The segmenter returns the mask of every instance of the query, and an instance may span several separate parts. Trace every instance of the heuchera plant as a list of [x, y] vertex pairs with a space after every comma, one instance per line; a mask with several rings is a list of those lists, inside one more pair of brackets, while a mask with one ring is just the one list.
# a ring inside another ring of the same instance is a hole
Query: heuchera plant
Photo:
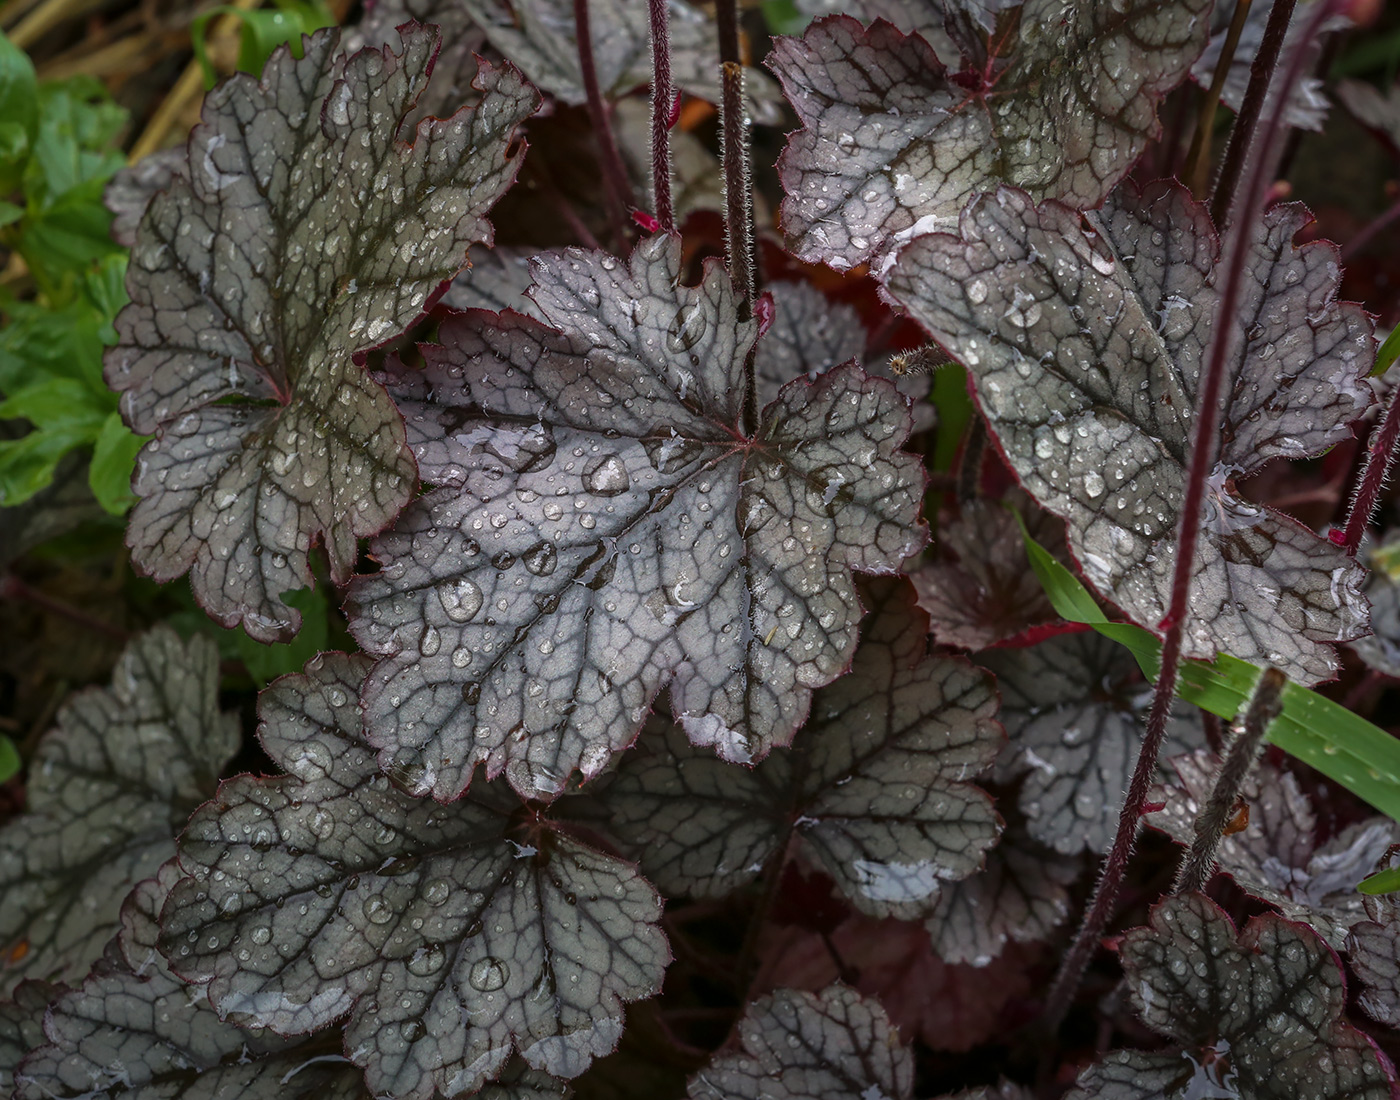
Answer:
[[[754, 67], [762, 24], [728, 0], [380, 0], [357, 27], [321, 29], [211, 90], [187, 143], [126, 168], [106, 193], [130, 264], [104, 376], [138, 437], [127, 538], [134, 568], [162, 583], [179, 580], [242, 648], [157, 625], [129, 642], [108, 685], [77, 693], [27, 753], [26, 806], [0, 824], [0, 1097], [664, 1098], [703, 1100], [1160, 1100], [1400, 1098], [1400, 909], [1384, 891], [1400, 861], [1400, 746], [1325, 686], [1361, 660], [1395, 675], [1393, 539], [1361, 552], [1400, 430], [1400, 399], [1390, 397], [1349, 479], [1355, 497], [1329, 533], [1277, 511], [1249, 476], [1346, 450], [1377, 401], [1375, 316], [1340, 296], [1343, 268], [1301, 204], [1270, 202], [1292, 128], [1321, 128], [1329, 105], [1316, 43], [1351, 24], [1334, 0], [859, 0], [764, 5], [790, 29]], [[1394, 145], [1399, 92], [1352, 81], [1341, 93], [1358, 118]], [[220, 676], [238, 661], [262, 691], [241, 718]], [[329, 634], [327, 592], [346, 616], [345, 651], [318, 652]], [[1161, 835], [1132, 863], [1141, 823]]]

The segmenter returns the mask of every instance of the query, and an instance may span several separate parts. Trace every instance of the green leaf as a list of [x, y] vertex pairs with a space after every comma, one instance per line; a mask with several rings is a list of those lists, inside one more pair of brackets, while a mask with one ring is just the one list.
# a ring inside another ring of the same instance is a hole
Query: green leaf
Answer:
[[9, 737], [0, 734], [0, 782], [6, 782], [19, 772], [22, 762], [16, 747]]
[[237, 70], [260, 75], [276, 47], [286, 44], [296, 60], [303, 57], [301, 36], [335, 24], [335, 19], [319, 0], [278, 0], [276, 10], [260, 9], [245, 10], [227, 5], [220, 5], [204, 12], [192, 22], [190, 30], [193, 50], [203, 72], [206, 90], [211, 89], [219, 78], [207, 53], [207, 27], [210, 20], [218, 15], [230, 15], [242, 21], [242, 28]]
[[770, 34], [800, 35], [811, 21], [811, 17], [798, 9], [794, 0], [762, 0], [760, 8]]
[[974, 414], [971, 399], [968, 393], [966, 369], [955, 363], [934, 371], [931, 398], [937, 410], [938, 422], [933, 459], [933, 469], [940, 471], [951, 470], [966, 426]]
[[0, 194], [8, 195], [17, 185], [37, 128], [37, 85], [33, 66], [24, 52], [0, 34], [0, 119], [5, 120], [0, 125]]
[[[1322, 695], [1291, 682], [1283, 690], [1283, 711], [1269, 729], [1268, 739], [1396, 820], [1400, 820], [1400, 740]], [[1068, 621], [1083, 623], [1130, 648], [1148, 680], [1155, 681], [1160, 667], [1160, 641], [1147, 630], [1127, 624], [1110, 623], [1090, 594], [1071, 572], [1025, 534], [1029, 558], [1056, 611]], [[1246, 704], [1261, 673], [1258, 667], [1222, 653], [1213, 663], [1191, 660], [1183, 662], [1176, 693], [1183, 699], [1221, 717], [1233, 720]]]
[[328, 648], [330, 603], [320, 585], [284, 593], [284, 600], [303, 614], [302, 630], [288, 643], [264, 644], [254, 640], [241, 630], [233, 633], [238, 654], [255, 683], [261, 688], [277, 677], [301, 670], [308, 660]]
[[1390, 333], [1378, 349], [1375, 364], [1371, 372], [1372, 377], [1384, 374], [1400, 355], [1400, 326], [1396, 326]]
[[1380, 895], [1400, 891], [1400, 868], [1392, 867], [1377, 872], [1362, 880], [1357, 886], [1357, 891], [1365, 895]]
[[26, 418], [40, 429], [57, 429], [69, 431], [88, 431], [95, 440], [108, 410], [96, 395], [79, 380], [60, 378], [41, 382], [18, 391], [0, 404], [0, 419]]
[[123, 515], [137, 499], [131, 491], [131, 481], [136, 455], [149, 437], [135, 435], [123, 424], [119, 412], [114, 411], [109, 414], [96, 439], [89, 472], [89, 484], [99, 504], [110, 514]]
[[74, 429], [60, 429], [33, 431], [20, 439], [0, 441], [0, 507], [8, 507], [24, 502], [52, 481], [56, 465], [68, 452], [90, 441], [90, 433], [82, 428]]

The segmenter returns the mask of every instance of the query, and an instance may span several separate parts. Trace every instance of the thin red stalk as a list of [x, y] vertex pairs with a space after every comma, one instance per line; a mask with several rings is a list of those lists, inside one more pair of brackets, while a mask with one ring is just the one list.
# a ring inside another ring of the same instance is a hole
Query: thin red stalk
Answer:
[[605, 198], [617, 243], [621, 246], [627, 239], [629, 231], [627, 209], [635, 205], [630, 183], [612, 130], [609, 114], [598, 83], [591, 33], [588, 0], [573, 0], [581, 74], [588, 110], [600, 156], [600, 167], [604, 185]]
[[[1199, 538], [1207, 482], [1217, 460], [1222, 399], [1236, 332], [1230, 321], [1238, 312], [1254, 218], [1260, 209], [1275, 159], [1275, 143], [1282, 130], [1288, 95], [1304, 72], [1302, 50], [1294, 52], [1266, 125], [1254, 133], [1243, 186], [1235, 191], [1222, 261], [1224, 279], [1200, 385], [1184, 496], [1178, 528], [1172, 583], [1160, 668], [1144, 737], [1109, 854], [1105, 858], [1090, 906], [1047, 996], [1044, 1018], [1050, 1030], [1058, 1027], [1114, 911], [1118, 894], [1130, 859], [1172, 709], [1180, 666], [1183, 634], [1189, 614], [1190, 581]], [[1334, 0], [1322, 0], [1310, 18], [1305, 41], [1315, 36], [1331, 11]], [[1277, 0], [1291, 9], [1292, 0]]]
[[653, 63], [651, 135], [654, 210], [661, 232], [674, 231], [674, 214], [671, 187], [672, 163], [670, 144], [670, 115], [674, 99], [669, 54], [669, 17], [668, 0], [649, 0]]
[[1239, 183], [1243, 175], [1277, 62], [1282, 50], [1295, 5], [1296, 0], [1275, 0], [1268, 19], [1259, 49], [1252, 65], [1250, 78], [1242, 104], [1231, 130], [1220, 172], [1211, 195], [1211, 216], [1218, 230], [1223, 232], [1227, 226], [1227, 217], [1233, 206]]
[[1340, 259], [1346, 261], [1357, 254], [1379, 233], [1400, 217], [1400, 197], [1381, 214], [1361, 229], [1341, 250]]
[[1387, 474], [1394, 458], [1397, 441], [1400, 437], [1400, 387], [1396, 387], [1390, 396], [1383, 419], [1369, 439], [1367, 459], [1345, 523], [1342, 546], [1349, 555], [1355, 555], [1365, 534]]

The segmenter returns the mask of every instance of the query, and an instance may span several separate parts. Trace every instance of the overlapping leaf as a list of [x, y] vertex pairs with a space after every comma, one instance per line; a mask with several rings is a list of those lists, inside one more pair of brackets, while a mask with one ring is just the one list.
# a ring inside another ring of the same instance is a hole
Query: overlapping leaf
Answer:
[[212, 793], [219, 771], [239, 747], [240, 734], [236, 716], [218, 711], [218, 654], [212, 643], [199, 637], [186, 642], [162, 626], [132, 642], [118, 661], [110, 688], [88, 690], [72, 697], [58, 714], [57, 727], [39, 742], [27, 782], [28, 812], [0, 828], [0, 996], [25, 977], [72, 979], [83, 976], [114, 932], [121, 904], [132, 884], [150, 875], [174, 853], [174, 836], [191, 810]]
[[783, 989], [750, 1005], [737, 1029], [744, 1053], [719, 1055], [690, 1079], [688, 1093], [691, 1100], [876, 1100], [910, 1100], [913, 1088], [914, 1066], [911, 1052], [899, 1043], [898, 1033], [877, 1001], [863, 997], [844, 985], [832, 985], [819, 994]]
[[1001, 746], [990, 679], [959, 658], [926, 655], [927, 619], [915, 607], [908, 582], [871, 584], [874, 605], [849, 674], [814, 695], [812, 716], [790, 751], [776, 754], [746, 771], [691, 746], [680, 727], [654, 719], [652, 732], [624, 760], [606, 795], [615, 831], [638, 853], [644, 871], [666, 892], [718, 897], [754, 879], [794, 837], [858, 908], [873, 915], [919, 916], [929, 912], [944, 884], [974, 873], [999, 833], [990, 798], [963, 780], [987, 768]]
[[672, 710], [694, 743], [715, 746], [725, 759], [748, 761], [787, 741], [806, 716], [811, 691], [841, 674], [854, 651], [860, 612], [851, 570], [889, 573], [922, 544], [920, 464], [898, 450], [909, 421], [894, 388], [848, 365], [785, 387], [750, 438], [740, 428], [745, 358], [757, 326], [740, 320], [728, 275], [711, 264], [697, 287], [679, 286], [680, 241], [661, 235], [640, 243], [629, 261], [573, 250], [536, 258], [531, 296], [549, 324], [512, 314], [466, 313], [442, 325], [443, 348], [425, 347], [430, 369], [405, 385], [432, 388], [435, 402], [455, 413], [439, 446], [417, 451], [424, 480], [449, 485], [416, 502], [372, 550], [384, 568], [351, 588], [351, 627], [364, 648], [383, 656], [363, 689], [368, 738], [409, 788], [449, 800], [465, 789], [478, 762], [531, 797], [558, 793], [575, 770], [591, 776], [636, 736], [651, 701], [669, 681]]
[[1029, 943], [1046, 939], [1071, 914], [1069, 887], [1081, 871], [1080, 861], [1044, 848], [1030, 838], [1021, 822], [1009, 825], [997, 845], [987, 853], [985, 867], [973, 875], [940, 891], [936, 907], [926, 922], [935, 953], [947, 963], [985, 967], [1001, 955], [1008, 942]]
[[175, 147], [150, 154], [116, 172], [103, 194], [104, 203], [114, 216], [110, 230], [113, 239], [128, 249], [135, 245], [139, 225], [151, 198], [158, 192], [167, 188], [188, 163], [186, 151], [183, 147]]
[[[1359, 1005], [1370, 1017], [1393, 1028], [1400, 1027], [1400, 906], [1393, 895], [1376, 895], [1363, 898], [1366, 918], [1351, 925], [1345, 944], [1345, 951], [1361, 986], [1357, 999]], [[1392, 845], [1379, 860], [1377, 870], [1394, 869], [1400, 849]]]
[[180, 842], [180, 863], [189, 876], [174, 888], [163, 912], [161, 949], [183, 977], [205, 983], [218, 1012], [237, 1022], [268, 1026], [284, 1034], [309, 1033], [346, 1017], [345, 1047], [374, 1093], [418, 1100], [473, 1092], [501, 1073], [514, 1049], [535, 1069], [571, 1078], [613, 1047], [621, 1030], [623, 1003], [656, 993], [669, 952], [658, 926], [661, 899], [631, 866], [559, 833], [507, 792], [483, 786], [450, 807], [412, 798], [389, 784], [361, 737], [356, 691], [368, 662], [334, 653], [312, 661], [304, 674], [278, 680], [260, 699], [262, 745], [290, 775], [231, 780], [193, 816]]
[[755, 360], [761, 403], [766, 404], [776, 398], [782, 386], [799, 377], [812, 381], [831, 367], [859, 358], [864, 350], [866, 335], [856, 310], [851, 306], [829, 300], [818, 288], [809, 283], [778, 281], [767, 286], [774, 305], [773, 320], [758, 344]]
[[63, 988], [32, 980], [23, 982], [15, 989], [13, 999], [0, 999], [0, 1096], [10, 1097], [14, 1091], [15, 1072], [25, 1054], [44, 1042], [43, 1023], [46, 1007], [63, 992]]
[[1256, 918], [1239, 934], [1224, 912], [1199, 893], [1171, 897], [1153, 910], [1149, 927], [1129, 931], [1120, 950], [1130, 996], [1144, 1023], [1182, 1046], [1180, 1054], [1117, 1051], [1083, 1073], [1067, 1100], [1166, 1100], [1178, 1097], [1242, 1096], [1255, 1100], [1390, 1100], [1392, 1084], [1387, 1063], [1365, 1035], [1344, 1021], [1345, 995], [1343, 977], [1334, 955], [1309, 929], [1271, 915]]
[[[1059, 635], [1032, 647], [989, 651], [977, 660], [997, 675], [1008, 742], [997, 771], [1000, 781], [1020, 779], [1018, 803], [1032, 837], [1062, 853], [1106, 852], [1111, 842], [1141, 742], [1151, 692], [1127, 650], [1096, 632]], [[1168, 724], [1166, 753], [1184, 753], [1203, 744], [1198, 711], [1179, 701]]]
[[[519, 67], [536, 86], [569, 104], [585, 102], [572, 0], [463, 0], [463, 5], [484, 32], [492, 45]], [[605, 96], [616, 99], [651, 81], [652, 67], [648, 5], [630, 0], [592, 0], [588, 6], [593, 52], [599, 86]], [[711, 103], [719, 103], [718, 38], [713, 19], [686, 0], [669, 0], [670, 54], [674, 86]], [[765, 74], [749, 68], [744, 79], [756, 122], [774, 123], [782, 117], [776, 112], [777, 89]]]
[[[1355, 889], [1393, 842], [1400, 840], [1400, 825], [1379, 816], [1349, 826], [1319, 846], [1317, 817], [1294, 776], [1261, 761], [1246, 782], [1241, 795], [1250, 806], [1248, 827], [1222, 840], [1215, 854], [1219, 870], [1230, 875], [1243, 890], [1279, 908], [1286, 916], [1312, 925], [1334, 948], [1341, 949], [1350, 925], [1363, 918], [1363, 898]], [[1220, 761], [1213, 754], [1201, 751], [1172, 759], [1180, 784], [1154, 788], [1152, 799], [1165, 805], [1145, 820], [1163, 831], [1187, 846], [1194, 838], [1194, 821], [1209, 795]]]
[[[971, 372], [987, 420], [1023, 484], [1048, 510], [1067, 519], [1069, 544], [1090, 582], [1140, 624], [1155, 630], [1166, 611], [1195, 394], [1219, 299], [1215, 277], [1220, 248], [1205, 211], [1174, 183], [1156, 183], [1142, 192], [1122, 187], [1101, 213], [1083, 216], [1053, 202], [1036, 207], [1025, 193], [1006, 188], [969, 204], [958, 236], [930, 234], [901, 250], [887, 287]], [[1219, 464], [1209, 483], [1183, 645], [1186, 656], [1212, 658], [1220, 650], [1256, 664], [1274, 664], [1305, 684], [1328, 678], [1337, 662], [1329, 643], [1364, 633], [1363, 572], [1344, 552], [1285, 517], [1240, 497], [1229, 484], [1273, 458], [1314, 455], [1350, 435], [1350, 425], [1373, 400], [1363, 378], [1374, 354], [1370, 320], [1358, 306], [1335, 301], [1339, 272], [1334, 247], [1323, 241], [1294, 248], [1292, 238], [1309, 220], [1301, 206], [1272, 207], [1253, 232], [1227, 378]]]
[[1366, 581], [1365, 594], [1371, 608], [1371, 634], [1353, 641], [1351, 647], [1368, 666], [1388, 676], [1400, 677], [1400, 532], [1390, 531], [1371, 550], [1369, 557], [1370, 572]]
[[798, 257], [845, 269], [882, 257], [897, 243], [935, 227], [953, 225], [969, 195], [1003, 181], [1081, 207], [1096, 206], [1125, 174], [1159, 129], [1154, 106], [1160, 97], [1182, 80], [1205, 43], [1207, 0], [1163, 4], [1142, 0], [1108, 3], [1031, 0], [1019, 9], [1019, 33], [985, 34], [975, 55], [947, 68], [927, 41], [878, 19], [869, 29], [845, 15], [818, 20], [799, 38], [779, 38], [768, 60], [805, 127], [793, 135], [778, 164], [786, 194], [781, 213], [783, 226]]
[[202, 994], [176, 979], [156, 951], [158, 911], [180, 873], [173, 861], [162, 866], [157, 876], [140, 884], [122, 908], [122, 928], [83, 985], [55, 999], [44, 1028], [49, 1044], [36, 1043], [18, 1071], [17, 1100], [127, 1098], [194, 1100], [312, 1098], [330, 1100], [368, 1100], [359, 1071], [339, 1055], [339, 1034], [327, 1033], [299, 1043], [221, 1020]]
[[312, 582], [306, 554], [313, 541], [324, 538], [334, 578], [345, 581], [356, 557], [356, 538], [381, 529], [410, 498], [415, 474], [401, 419], [383, 390], [352, 360], [353, 352], [396, 334], [415, 317], [433, 289], [463, 266], [467, 245], [491, 238], [485, 213], [512, 181], [520, 158], [506, 155], [516, 129], [539, 100], [513, 69], [482, 69], [483, 101], [475, 110], [420, 124], [410, 146], [395, 136], [427, 80], [438, 35], [420, 28], [406, 30], [402, 54], [365, 50], [347, 59], [336, 52], [337, 30], [319, 32], [308, 41], [304, 59], [275, 53], [260, 83], [238, 74], [209, 95], [183, 171], [150, 204], [139, 228], [127, 279], [132, 302], [118, 318], [120, 342], [107, 356], [108, 383], [123, 393], [122, 412], [135, 431], [157, 434], [138, 459], [129, 541], [136, 564], [162, 581], [189, 571], [196, 597], [225, 626], [240, 622], [259, 641], [284, 640], [294, 634], [300, 617], [280, 596]]

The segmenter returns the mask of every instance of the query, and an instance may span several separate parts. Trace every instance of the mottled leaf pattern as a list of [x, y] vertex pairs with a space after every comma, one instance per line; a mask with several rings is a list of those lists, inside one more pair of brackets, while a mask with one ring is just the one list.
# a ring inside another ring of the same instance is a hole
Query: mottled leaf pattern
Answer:
[[888, 574], [923, 544], [921, 464], [898, 450], [909, 427], [902, 400], [890, 386], [849, 365], [785, 387], [750, 438], [740, 429], [744, 360], [757, 324], [739, 321], [730, 279], [709, 264], [698, 287], [679, 286], [680, 241], [660, 235], [641, 242], [629, 261], [573, 249], [536, 258], [531, 296], [548, 324], [516, 315], [471, 312], [444, 322], [441, 347], [424, 348], [435, 402], [455, 412], [440, 443], [417, 451], [424, 480], [452, 484], [420, 499], [372, 549], [384, 569], [351, 587], [351, 627], [363, 647], [382, 656], [363, 692], [368, 736], [388, 768], [412, 790], [449, 800], [466, 788], [479, 762], [527, 796], [552, 796], [577, 772], [590, 777], [635, 736], [655, 695], [669, 682], [673, 712], [696, 744], [714, 745], [725, 759], [748, 761], [787, 741], [806, 716], [811, 691], [840, 675], [854, 650], [860, 610], [851, 570]]
[[338, 31], [317, 32], [300, 61], [279, 50], [259, 83], [240, 73], [207, 97], [184, 170], [152, 201], [142, 219], [127, 278], [132, 302], [118, 317], [119, 344], [107, 355], [106, 374], [134, 431], [157, 434], [138, 459], [134, 488], [139, 497], [127, 534], [136, 564], [162, 582], [189, 571], [196, 597], [224, 626], [240, 623], [259, 641], [285, 640], [296, 632], [300, 616], [280, 596], [313, 581], [306, 554], [314, 540], [324, 540], [335, 580], [347, 580], [357, 554], [356, 539], [381, 529], [410, 498], [415, 474], [399, 413], [351, 355], [398, 333], [418, 314], [431, 290], [463, 266], [468, 244], [491, 240], [485, 213], [513, 180], [520, 158], [506, 156], [517, 126], [537, 106], [538, 98], [513, 69], [482, 69], [483, 102], [474, 110], [420, 124], [411, 146], [396, 139], [399, 125], [422, 90], [439, 40], [434, 30], [406, 29], [402, 54], [368, 49], [348, 58], [336, 52]]
[[819, 994], [783, 989], [750, 1005], [737, 1029], [744, 1053], [719, 1055], [690, 1079], [688, 1096], [697, 1100], [909, 1100], [913, 1086], [913, 1060], [879, 1003], [841, 985], [832, 985]]
[[[1393, 895], [1366, 896], [1363, 900], [1366, 918], [1352, 925], [1345, 943], [1345, 951], [1361, 986], [1357, 999], [1359, 1005], [1369, 1017], [1393, 1028], [1400, 1027], [1400, 906]], [[1390, 846], [1380, 859], [1375, 870], [1393, 869], [1400, 860], [1400, 847]]]
[[[1400, 825], [1379, 816], [1348, 826], [1322, 844], [1317, 843], [1318, 826], [1315, 813], [1294, 776], [1261, 761], [1247, 781], [1241, 795], [1251, 807], [1246, 829], [1222, 839], [1215, 856], [1219, 870], [1230, 875], [1243, 890], [1279, 908], [1287, 916], [1313, 926], [1335, 949], [1341, 949], [1350, 926], [1363, 917], [1363, 898], [1355, 889], [1393, 842], [1400, 839]], [[1172, 759], [1179, 783], [1155, 788], [1150, 799], [1165, 806], [1144, 819], [1186, 846], [1192, 842], [1196, 815], [1208, 796], [1220, 762], [1211, 753], [1201, 751]]]
[[[1199, 893], [1171, 897], [1153, 909], [1149, 926], [1128, 932], [1120, 950], [1129, 995], [1145, 1024], [1184, 1047], [1179, 1058], [1122, 1051], [1086, 1071], [1066, 1100], [1240, 1096], [1256, 1100], [1391, 1100], [1391, 1085], [1385, 1062], [1366, 1036], [1344, 1021], [1345, 993], [1342, 973], [1334, 955], [1308, 928], [1270, 915], [1256, 918], [1239, 934], [1225, 913]], [[1133, 1085], [1133, 1073], [1141, 1075], [1141, 1084]]]
[[[1032, 647], [988, 651], [977, 660], [997, 675], [1008, 745], [998, 765], [998, 778], [1005, 783], [1020, 779], [1018, 805], [1032, 837], [1062, 853], [1105, 852], [1112, 841], [1128, 782], [1140, 749], [1151, 694], [1128, 650], [1096, 632], [1056, 636]], [[1166, 754], [1182, 753], [1202, 746], [1203, 736], [1197, 709], [1178, 701], [1168, 726]]]
[[867, 29], [847, 15], [818, 20], [799, 38], [778, 38], [767, 63], [776, 72], [804, 127], [792, 136], [778, 164], [786, 196], [781, 211], [783, 227], [798, 257], [844, 269], [882, 257], [897, 243], [941, 225], [953, 225], [968, 197], [1001, 181], [1080, 207], [1099, 204], [1159, 130], [1155, 102], [1183, 79], [1205, 43], [1207, 0], [1064, 3], [1060, 0], [1029, 0], [1019, 11], [1019, 31], [996, 38], [997, 59], [963, 57], [961, 65], [948, 69], [928, 42], [879, 19]]
[[514, 1049], [535, 1069], [570, 1078], [613, 1048], [622, 1029], [622, 1004], [656, 993], [669, 954], [659, 926], [660, 898], [631, 866], [574, 841], [507, 792], [484, 785], [450, 807], [414, 798], [391, 786], [361, 738], [356, 690], [369, 662], [335, 653], [311, 661], [305, 674], [279, 679], [260, 699], [262, 745], [290, 775], [231, 780], [193, 816], [180, 842], [180, 864], [191, 876], [175, 886], [164, 910], [162, 949], [180, 975], [208, 984], [210, 1000], [228, 1018], [293, 1034], [310, 1032], [346, 1017], [345, 1045], [352, 1061], [365, 1067], [370, 1092], [420, 1100], [475, 1091], [500, 1073]]
[[654, 720], [652, 733], [624, 759], [605, 799], [613, 814], [613, 830], [637, 853], [644, 871], [666, 892], [718, 897], [756, 878], [775, 854], [787, 850], [793, 837], [859, 909], [871, 915], [913, 917], [928, 913], [943, 885], [978, 869], [999, 828], [989, 797], [963, 780], [985, 769], [1001, 744], [989, 679], [961, 659], [926, 655], [927, 619], [915, 609], [907, 581], [871, 584], [873, 608], [849, 674], [814, 695], [812, 716], [790, 752], [778, 752], [748, 771], [692, 746], [678, 726]]
[[24, 1054], [44, 1043], [43, 1022], [47, 1006], [63, 992], [63, 988], [42, 982], [30, 980], [21, 983], [14, 991], [13, 999], [0, 999], [0, 1096], [8, 1097], [14, 1092], [15, 1072]]
[[167, 189], [188, 163], [186, 151], [182, 146], [151, 153], [117, 172], [103, 193], [104, 203], [114, 216], [110, 229], [111, 237], [124, 247], [131, 248], [135, 244], [139, 224], [151, 199], [157, 192]]
[[172, 860], [155, 877], [140, 884], [122, 909], [122, 929], [83, 985], [56, 999], [45, 1026], [48, 1042], [26, 1057], [18, 1073], [18, 1100], [125, 1098], [129, 1100], [232, 1100], [233, 1096], [250, 1100], [368, 1100], [359, 1071], [340, 1055], [339, 1033], [326, 1033], [300, 1043], [222, 1021], [199, 989], [192, 989], [173, 976], [156, 950], [158, 911], [181, 873]]
[[39, 742], [27, 784], [28, 811], [0, 828], [0, 995], [7, 994], [22, 977], [80, 979], [114, 933], [121, 902], [134, 883], [152, 874], [174, 851], [173, 837], [192, 808], [212, 794], [220, 769], [237, 750], [240, 734], [236, 716], [218, 711], [218, 654], [212, 642], [198, 637], [185, 642], [167, 627], [159, 627], [129, 644], [114, 670], [111, 687], [78, 692], [59, 712], [57, 726]]
[[759, 341], [755, 358], [760, 403], [765, 405], [776, 398], [782, 386], [799, 377], [812, 381], [832, 367], [860, 357], [864, 350], [866, 335], [858, 314], [852, 306], [831, 301], [816, 287], [809, 283], [777, 281], [766, 288], [773, 298], [774, 314], [770, 326]]
[[[1036, 207], [1025, 193], [1004, 188], [969, 205], [960, 235], [930, 234], [902, 249], [888, 282], [888, 291], [969, 369], [989, 425], [1026, 489], [1046, 508], [1067, 520], [1070, 548], [1090, 582], [1145, 628], [1156, 629], [1166, 612], [1192, 408], [1221, 288], [1214, 285], [1219, 246], [1204, 209], [1173, 183], [1157, 183], [1140, 192], [1122, 187], [1101, 213], [1083, 216], [1055, 202]], [[1374, 354], [1370, 320], [1358, 305], [1335, 302], [1339, 271], [1335, 247], [1322, 241], [1295, 248], [1291, 240], [1310, 218], [1299, 205], [1276, 205], [1253, 233], [1228, 377], [1220, 462], [1209, 483], [1183, 645], [1186, 656], [1212, 659], [1220, 650], [1258, 664], [1272, 663], [1303, 683], [1328, 679], [1337, 663], [1331, 643], [1364, 633], [1363, 571], [1342, 551], [1291, 520], [1235, 494], [1229, 480], [1250, 474], [1270, 458], [1314, 455], [1350, 435], [1350, 425], [1373, 400], [1363, 377]]]

